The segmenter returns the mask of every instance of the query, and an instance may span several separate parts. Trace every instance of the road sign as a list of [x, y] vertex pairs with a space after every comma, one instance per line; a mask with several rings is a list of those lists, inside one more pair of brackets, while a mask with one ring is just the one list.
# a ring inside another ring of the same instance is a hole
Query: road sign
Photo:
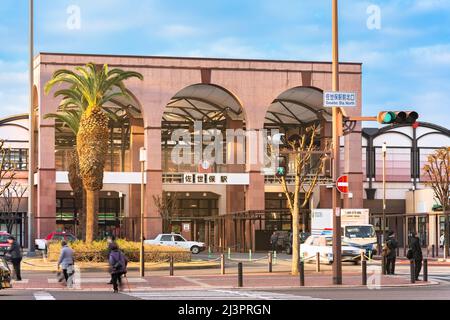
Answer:
[[357, 107], [357, 94], [354, 92], [324, 92], [323, 98], [324, 102], [324, 107]]
[[340, 193], [345, 194], [349, 193], [349, 184], [348, 179], [349, 179], [348, 175], [344, 175], [340, 177], [339, 177], [336, 182], [336, 187]]

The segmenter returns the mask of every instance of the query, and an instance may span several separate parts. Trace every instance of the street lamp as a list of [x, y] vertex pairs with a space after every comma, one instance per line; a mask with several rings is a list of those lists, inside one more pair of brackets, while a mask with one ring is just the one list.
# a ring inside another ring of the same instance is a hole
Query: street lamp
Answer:
[[144, 245], [144, 192], [144, 181], [145, 175], [144, 177], [145, 171], [144, 173], [145, 167], [145, 163], [147, 159], [147, 155], [146, 150], [144, 147], [140, 147], [139, 159], [141, 163], [141, 205], [140, 228], [140, 277], [144, 277], [145, 273], [145, 268]]
[[[382, 218], [382, 242], [381, 240], [382, 246], [383, 246], [386, 240], [386, 218], [385, 214], [386, 208], [386, 161], [387, 145], [385, 141], [382, 146], [383, 166], [383, 197]], [[385, 257], [383, 257], [382, 269], [382, 273], [386, 275], [385, 264]]]

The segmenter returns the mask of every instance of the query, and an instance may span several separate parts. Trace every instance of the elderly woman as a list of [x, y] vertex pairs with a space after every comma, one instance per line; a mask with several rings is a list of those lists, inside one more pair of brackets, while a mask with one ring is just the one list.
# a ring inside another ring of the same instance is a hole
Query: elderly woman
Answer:
[[112, 243], [110, 247], [111, 251], [109, 255], [109, 259], [110, 271], [111, 274], [114, 293], [118, 293], [118, 285], [121, 284], [121, 276], [127, 273], [127, 265], [128, 261], [124, 255], [119, 249], [118, 245], [116, 243]]
[[62, 241], [61, 244], [62, 247], [60, 255], [57, 266], [59, 271], [60, 267], [61, 267], [63, 271], [64, 277], [66, 281], [67, 285], [70, 285], [68, 281], [70, 276], [74, 275], [73, 274], [74, 264], [73, 251], [68, 245], [66, 241]]

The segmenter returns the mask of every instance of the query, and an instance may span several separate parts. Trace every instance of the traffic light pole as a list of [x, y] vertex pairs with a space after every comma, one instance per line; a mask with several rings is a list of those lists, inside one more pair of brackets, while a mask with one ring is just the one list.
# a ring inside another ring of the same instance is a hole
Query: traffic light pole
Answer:
[[[333, 276], [333, 284], [338, 285], [342, 284], [342, 273], [341, 250], [341, 229], [340, 206], [340, 195], [335, 185], [332, 191], [333, 215], [333, 266], [332, 270]], [[332, 0], [332, 91], [336, 92], [339, 91], [339, 61], [338, 38], [338, 0]], [[339, 176], [340, 160], [340, 131], [342, 127], [343, 116], [340, 108], [333, 108], [332, 119], [332, 134], [333, 156], [333, 181], [337, 181]]]

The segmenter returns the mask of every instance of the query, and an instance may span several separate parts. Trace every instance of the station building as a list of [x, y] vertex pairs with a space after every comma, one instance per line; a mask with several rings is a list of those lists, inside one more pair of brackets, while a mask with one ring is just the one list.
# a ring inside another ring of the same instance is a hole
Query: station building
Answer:
[[[61, 100], [44, 93], [44, 87], [57, 69], [70, 69], [92, 62], [142, 73], [145, 80], [131, 80], [126, 83], [133, 95], [133, 101], [118, 99], [106, 107], [116, 114], [118, 120], [110, 122], [109, 153], [105, 169], [104, 186], [100, 193], [98, 207], [99, 232], [137, 240], [140, 232], [141, 173], [140, 150], [145, 147], [144, 235], [151, 238], [162, 232], [179, 232], [190, 239], [204, 241], [214, 249], [229, 248], [238, 250], [263, 249], [272, 230], [292, 230], [291, 221], [282, 189], [273, 173], [265, 169], [264, 164], [248, 161], [252, 152], [262, 153], [258, 140], [251, 139], [243, 144], [239, 140], [221, 141], [225, 159], [231, 155], [245, 158], [244, 163], [214, 163], [205, 165], [203, 159], [196, 159], [190, 164], [174, 163], [171, 158], [178, 141], [173, 140], [174, 131], [182, 129], [192, 137], [188, 144], [195, 144], [196, 125], [201, 122], [203, 134], [224, 133], [229, 129], [261, 132], [265, 129], [276, 129], [287, 136], [298, 133], [300, 129], [313, 124], [320, 126], [320, 133], [315, 144], [323, 147], [331, 138], [331, 110], [323, 107], [323, 91], [331, 91], [331, 62], [321, 62], [161, 57], [118, 56], [42, 53], [35, 58], [34, 110], [33, 119], [36, 125], [35, 148], [31, 154], [35, 160], [35, 228], [37, 237], [42, 237], [56, 229], [64, 229], [77, 233], [77, 220], [73, 194], [68, 183], [68, 158], [76, 139], [67, 127], [57, 120], [44, 118], [46, 114], [57, 112]], [[351, 194], [342, 196], [342, 208], [370, 208], [375, 225], [380, 213], [380, 140], [389, 142], [388, 166], [389, 198], [388, 206], [392, 206], [390, 226], [401, 223], [407, 211], [406, 198], [410, 188], [425, 188], [419, 171], [427, 152], [450, 143], [450, 136], [447, 129], [424, 123], [419, 129], [405, 128], [363, 129], [358, 122], [341, 140], [341, 173], [349, 176]], [[362, 63], [340, 63], [340, 90], [357, 93], [358, 107], [345, 109], [348, 116], [361, 116], [361, 101]], [[308, 208], [302, 211], [302, 223], [307, 224], [309, 209], [331, 207], [331, 172], [327, 166]], [[155, 199], [169, 197], [176, 195], [176, 208], [172, 213], [162, 212]], [[412, 209], [410, 225], [420, 229], [421, 217]], [[292, 159], [288, 159], [288, 168], [293, 169]], [[19, 121], [13, 116], [9, 122]]]

